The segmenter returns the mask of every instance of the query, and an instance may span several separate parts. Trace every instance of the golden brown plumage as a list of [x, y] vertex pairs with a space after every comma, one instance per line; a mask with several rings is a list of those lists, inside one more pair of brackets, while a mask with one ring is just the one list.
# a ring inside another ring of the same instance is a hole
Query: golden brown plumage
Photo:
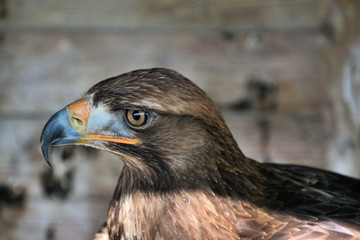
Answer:
[[73, 103], [53, 116], [44, 128], [41, 141], [44, 156], [48, 162], [47, 152], [50, 145], [65, 144], [81, 144], [109, 151], [117, 155], [125, 163], [109, 208], [107, 226], [109, 239], [356, 239], [360, 238], [360, 181], [333, 173], [316, 169], [292, 165], [262, 164], [245, 157], [238, 147], [217, 107], [204, 92], [189, 80], [175, 71], [158, 68], [134, 71], [99, 82], [88, 91], [82, 99]]

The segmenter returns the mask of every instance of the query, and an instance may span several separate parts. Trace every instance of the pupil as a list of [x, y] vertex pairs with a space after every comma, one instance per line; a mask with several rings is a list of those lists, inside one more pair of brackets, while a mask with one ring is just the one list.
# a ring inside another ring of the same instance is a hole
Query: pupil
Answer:
[[132, 115], [134, 120], [138, 121], [141, 117], [141, 115], [138, 111], [134, 111]]

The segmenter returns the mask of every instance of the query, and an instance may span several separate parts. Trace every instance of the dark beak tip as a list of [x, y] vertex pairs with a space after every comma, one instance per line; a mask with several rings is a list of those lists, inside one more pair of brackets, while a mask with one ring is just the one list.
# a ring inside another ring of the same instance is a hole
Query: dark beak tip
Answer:
[[41, 143], [41, 149], [43, 156], [47, 163], [50, 167], [52, 166], [49, 158], [49, 148], [50, 148], [49, 144], [45, 144]]
[[44, 131], [43, 131], [41, 136], [40, 143], [41, 151], [44, 158], [50, 167], [51, 165], [49, 157], [49, 152], [50, 146], [51, 144], [47, 141], [43, 139], [46, 139]]

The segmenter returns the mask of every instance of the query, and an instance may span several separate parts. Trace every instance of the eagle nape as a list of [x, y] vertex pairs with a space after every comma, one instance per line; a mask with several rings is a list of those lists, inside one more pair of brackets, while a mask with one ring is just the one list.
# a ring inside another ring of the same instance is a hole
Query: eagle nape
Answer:
[[41, 147], [45, 160], [49, 163], [48, 150], [52, 145], [71, 144], [84, 145], [111, 152], [123, 161], [124, 165], [109, 207], [106, 228], [110, 240], [121, 239], [360, 239], [360, 181], [331, 172], [303, 166], [260, 163], [246, 157], [239, 148], [217, 107], [207, 94], [187, 78], [172, 70], [161, 68], [137, 70], [104, 80], [90, 88], [82, 98], [68, 105], [53, 116], [44, 127], [41, 138]]

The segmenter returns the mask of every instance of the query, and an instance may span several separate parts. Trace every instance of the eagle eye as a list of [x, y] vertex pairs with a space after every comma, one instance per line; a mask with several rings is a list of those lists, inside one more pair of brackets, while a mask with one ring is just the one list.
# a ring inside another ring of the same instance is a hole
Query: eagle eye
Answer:
[[127, 110], [125, 114], [126, 119], [128, 123], [131, 127], [141, 127], [148, 123], [149, 119], [149, 114], [146, 112], [142, 110]]

